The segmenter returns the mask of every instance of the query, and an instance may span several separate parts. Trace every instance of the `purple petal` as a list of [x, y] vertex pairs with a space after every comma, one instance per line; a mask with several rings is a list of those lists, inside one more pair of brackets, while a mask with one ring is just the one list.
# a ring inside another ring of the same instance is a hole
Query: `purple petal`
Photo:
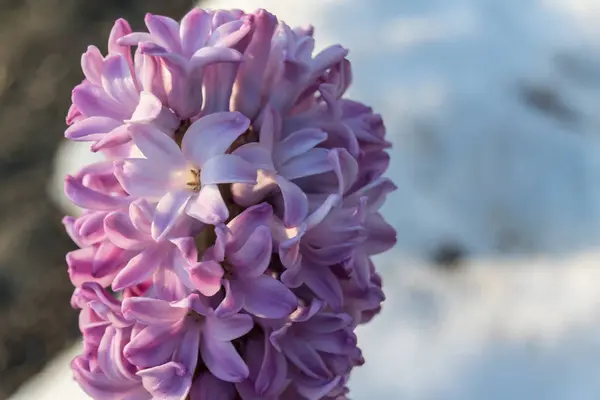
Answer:
[[165, 132], [172, 132], [179, 127], [180, 121], [169, 108], [164, 107], [160, 99], [150, 92], [146, 91], [141, 91], [139, 102], [130, 119], [123, 121], [127, 123], [151, 123], [162, 131]]
[[207, 43], [207, 46], [224, 47], [233, 47], [248, 34], [252, 27], [251, 20], [247, 19], [248, 20], [234, 20], [221, 25], [213, 31]]
[[122, 18], [118, 18], [115, 22], [113, 26], [109, 35], [108, 46], [108, 54], [121, 54], [130, 63], [131, 52], [130, 48], [127, 46], [120, 45], [119, 40], [123, 37], [127, 35], [131, 34], [132, 30], [128, 22]]
[[172, 307], [167, 301], [143, 297], [130, 297], [123, 300], [122, 307], [122, 311], [126, 318], [131, 319], [146, 325], [150, 325], [165, 324], [171, 326], [184, 318], [187, 313], [186, 308]]
[[179, 35], [179, 24], [174, 20], [165, 16], [159, 16], [148, 13], [145, 17], [145, 22], [149, 32], [163, 44], [170, 52], [181, 53], [182, 50]]
[[170, 169], [182, 169], [186, 168], [187, 163], [181, 151], [175, 141], [165, 134], [151, 125], [137, 126], [131, 130], [131, 137], [140, 150], [148, 159], [154, 163], [162, 165], [168, 165]]
[[299, 393], [303, 396], [308, 399], [320, 399], [328, 394], [339, 385], [342, 378], [342, 376], [336, 376], [331, 379], [325, 382], [318, 380], [314, 385], [310, 385], [304, 384], [296, 386]]
[[147, 234], [149, 234], [151, 230], [151, 223], [153, 218], [154, 212], [154, 208], [144, 199], [139, 199], [132, 202], [129, 207], [129, 215], [131, 222], [136, 229]]
[[120, 55], [110, 55], [105, 59], [102, 74], [102, 85], [105, 91], [123, 107], [125, 108], [127, 114], [131, 114], [135, 108], [139, 100], [139, 94], [136, 87], [128, 64], [125, 58]]
[[68, 267], [68, 272], [70, 280], [75, 287], [79, 287], [88, 282], [95, 282], [104, 287], [110, 285], [113, 279], [113, 275], [109, 275], [101, 277], [94, 277], [94, 271], [93, 266], [95, 254], [95, 250], [92, 248], [87, 248], [83, 249], [80, 249], [69, 252], [66, 256], [66, 260]]
[[320, 129], [310, 128], [306, 128], [292, 133], [275, 146], [273, 159], [278, 165], [282, 165], [293, 158], [305, 153], [327, 139], [327, 134]]
[[330, 151], [328, 156], [333, 166], [333, 169], [338, 179], [338, 183], [339, 187], [338, 192], [340, 195], [344, 195], [357, 179], [358, 173], [358, 164], [355, 158], [351, 156], [347, 150], [339, 148]]
[[191, 268], [189, 273], [193, 284], [198, 291], [204, 295], [209, 297], [215, 295], [220, 289], [222, 285], [222, 279], [224, 272], [220, 264], [214, 261], [202, 261]]
[[122, 122], [116, 120], [108, 117], [94, 116], [96, 117], [90, 117], [76, 122], [65, 131], [65, 138], [75, 141], [96, 141], [101, 139], [110, 131], [122, 125]]
[[186, 210], [186, 213], [190, 216], [204, 223], [214, 225], [224, 222], [228, 218], [229, 212], [217, 185], [203, 185], [197, 196], [190, 201]]
[[217, 155], [225, 153], [226, 151], [236, 139], [248, 129], [250, 122], [246, 117], [239, 113], [235, 112], [221, 112], [208, 115], [201, 118], [192, 124], [187, 131], [182, 141], [182, 150], [188, 160], [194, 162], [196, 166], [201, 168], [208, 160]]
[[135, 228], [128, 215], [122, 212], [114, 212], [107, 215], [103, 222], [106, 234], [112, 243], [124, 249], [129, 249], [133, 250], [140, 249], [147, 245], [146, 242], [150, 238]]
[[302, 278], [304, 282], [317, 296], [319, 298], [327, 303], [333, 310], [341, 310], [343, 303], [343, 293], [338, 279], [328, 266], [319, 267], [303, 267]]
[[246, 242], [257, 228], [261, 226], [270, 226], [272, 221], [273, 211], [271, 205], [265, 202], [249, 207], [230, 221], [227, 225], [231, 232], [235, 240], [235, 242], [227, 249], [232, 252], [238, 251], [241, 246]]
[[125, 46], [135, 46], [143, 42], [151, 42], [157, 39], [147, 32], [134, 32], [121, 37], [117, 41], [118, 45]]
[[152, 236], [156, 241], [163, 240], [177, 224], [179, 220], [183, 215], [189, 200], [193, 193], [188, 190], [184, 189], [182, 190], [169, 192], [161, 198], [156, 208], [151, 228]]
[[235, 271], [236, 277], [243, 280], [248, 279], [255, 278], [263, 274], [271, 261], [272, 249], [272, 241], [269, 227], [265, 226], [258, 226], [248, 238], [246, 242], [237, 251], [226, 254], [229, 263], [235, 267]]
[[165, 324], [159, 325], [151, 325], [141, 328], [139, 332], [133, 334], [131, 340], [123, 349], [123, 353], [127, 360], [139, 368], [147, 368], [162, 364], [172, 359], [173, 353], [179, 344], [181, 337], [180, 330], [174, 330], [172, 325]]
[[190, 394], [190, 398], [194, 400], [235, 400], [237, 397], [237, 392], [234, 385], [216, 378], [215, 376], [208, 372], [203, 372], [194, 382]]
[[114, 162], [115, 171], [115, 175], [122, 186], [129, 194], [138, 197], [145, 197], [154, 199], [159, 198], [165, 194], [171, 187], [171, 176], [170, 171], [167, 166], [158, 164], [150, 160], [141, 158], [127, 159]]
[[315, 175], [327, 172], [332, 171], [333, 167], [328, 159], [329, 150], [322, 148], [314, 148], [290, 160], [287, 163], [280, 167], [278, 171], [280, 175], [290, 180], [302, 177]]
[[225, 288], [225, 297], [215, 311], [215, 315], [221, 318], [225, 318], [230, 317], [234, 315], [239, 312], [242, 308], [244, 303], [244, 294], [242, 290], [240, 290], [240, 286], [238, 282], [234, 281], [223, 280], [223, 285]]
[[198, 363], [200, 342], [200, 338], [202, 327], [200, 324], [191, 323], [193, 324], [187, 324], [185, 333], [174, 355], [173, 360], [181, 364], [189, 371], [194, 372]]
[[316, 379], [325, 379], [331, 376], [331, 373], [316, 350], [310, 346], [307, 342], [295, 338], [291, 338], [287, 341], [287, 337], [283, 344], [282, 349], [283, 352], [293, 365], [294, 365], [305, 374]]
[[180, 34], [183, 55], [186, 57], [191, 57], [195, 51], [204, 46], [211, 30], [211, 23], [212, 15], [205, 10], [198, 8], [194, 8], [184, 16], [181, 21]]
[[252, 328], [254, 324], [252, 317], [245, 314], [238, 314], [227, 318], [220, 318], [214, 317], [209, 319], [206, 324], [203, 334], [216, 340], [221, 341], [230, 341], [241, 337], [249, 332]]
[[118, 291], [131, 287], [144, 282], [149, 279], [156, 270], [160, 267], [165, 258], [164, 251], [164, 247], [153, 244], [147, 247], [137, 255], [130, 260], [127, 264], [117, 275], [114, 279], [112, 286], [113, 290]]
[[200, 352], [203, 360], [210, 372], [223, 381], [232, 382], [240, 382], [246, 379], [249, 375], [249, 371], [247, 366], [230, 341], [220, 341], [210, 336], [202, 335], [201, 341]]
[[284, 202], [284, 216], [283, 221], [286, 227], [292, 227], [299, 226], [305, 219], [308, 213], [308, 200], [306, 195], [303, 190], [293, 183], [278, 175], [275, 179], [280, 189]]
[[195, 52], [190, 59], [190, 69], [198, 71], [211, 64], [229, 62], [239, 62], [243, 60], [243, 55], [236, 50], [231, 48], [213, 47], [202, 47]]
[[256, 183], [256, 168], [242, 158], [232, 154], [220, 154], [212, 157], [203, 164], [201, 171], [200, 180], [203, 184], [210, 185], [214, 185], [224, 183], [247, 183], [252, 184]]
[[112, 148], [130, 142], [131, 139], [128, 125], [121, 125], [109, 132], [90, 147], [93, 152], [97, 152], [101, 150]]
[[260, 318], [264, 318], [277, 319], [289, 316], [297, 307], [298, 301], [294, 293], [278, 280], [268, 275], [262, 275], [257, 278], [250, 279], [244, 283], [244, 292], [245, 296], [244, 309], [254, 315]]
[[191, 387], [193, 371], [188, 371], [181, 364], [174, 362], [170, 362], [154, 367], [145, 369], [138, 371], [137, 375], [141, 377], [145, 389], [152, 394], [153, 398], [164, 400], [180, 400], [186, 398]]

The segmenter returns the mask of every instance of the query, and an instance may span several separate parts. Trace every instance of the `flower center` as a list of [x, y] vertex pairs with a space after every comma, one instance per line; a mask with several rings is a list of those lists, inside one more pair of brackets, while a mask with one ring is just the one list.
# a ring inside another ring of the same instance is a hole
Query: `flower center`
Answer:
[[187, 120], [183, 120], [180, 125], [174, 133], [173, 139], [177, 144], [181, 149], [181, 147], [182, 141], [185, 134], [188, 129], [191, 125], [192, 122], [188, 119]]
[[186, 186], [191, 189], [191, 190], [196, 192], [200, 190], [201, 186], [200, 175], [200, 171], [196, 169], [190, 169], [186, 181]]

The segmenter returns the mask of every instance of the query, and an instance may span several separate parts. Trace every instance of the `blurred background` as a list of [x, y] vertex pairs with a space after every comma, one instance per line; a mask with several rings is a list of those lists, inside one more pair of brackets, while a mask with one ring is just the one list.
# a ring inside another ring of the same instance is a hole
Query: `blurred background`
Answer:
[[[348, 96], [370, 105], [383, 114], [393, 146], [389, 175], [400, 188], [390, 197], [383, 211], [398, 231], [398, 246], [377, 260], [388, 298], [380, 316], [358, 333], [367, 363], [355, 371], [351, 381], [352, 399], [413, 400], [597, 400], [600, 396], [600, 6], [598, 0], [452, 0], [204, 0], [201, 5], [212, 8], [266, 8], [291, 25], [315, 24], [318, 48], [338, 42], [350, 49], [355, 81]], [[63, 175], [93, 160], [85, 147], [63, 143], [64, 120], [72, 87], [82, 79], [78, 58], [91, 42], [103, 48], [114, 19], [122, 16], [141, 29], [145, 11], [180, 18], [193, 2], [174, 0], [79, 2], [72, 0], [0, 1], [0, 211], [0, 398], [5, 399], [24, 383], [13, 399], [85, 399], [69, 376], [68, 361], [77, 351], [76, 314], [67, 303], [72, 290], [63, 256], [72, 247], [60, 224], [61, 215], [74, 212], [61, 196]]]

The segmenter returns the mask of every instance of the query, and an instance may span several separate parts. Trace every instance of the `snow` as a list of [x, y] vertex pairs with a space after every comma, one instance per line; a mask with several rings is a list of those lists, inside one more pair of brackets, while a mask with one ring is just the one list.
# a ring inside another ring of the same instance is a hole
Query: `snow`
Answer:
[[[393, 147], [390, 175], [399, 186], [383, 210], [399, 232], [396, 250], [379, 258], [378, 269], [383, 273], [388, 296], [383, 313], [359, 333], [367, 364], [355, 372], [351, 384], [354, 399], [459, 400], [495, 400], [512, 399], [577, 400], [598, 399], [600, 389], [600, 290], [596, 289], [600, 274], [600, 121], [600, 7], [598, 0], [370, 0], [306, 0], [299, 2], [268, 0], [210, 0], [209, 8], [267, 8], [292, 25], [314, 24], [319, 48], [338, 42], [350, 48], [355, 80], [349, 95], [373, 106], [384, 115]], [[67, 146], [57, 160], [57, 178], [51, 190], [61, 204], [62, 175], [91, 160], [85, 146]], [[429, 263], [434, 252], [449, 243], [458, 245], [469, 256], [464, 269], [454, 272], [436, 269]], [[68, 364], [62, 360], [45, 381], [31, 384], [53, 399], [69, 386]]]

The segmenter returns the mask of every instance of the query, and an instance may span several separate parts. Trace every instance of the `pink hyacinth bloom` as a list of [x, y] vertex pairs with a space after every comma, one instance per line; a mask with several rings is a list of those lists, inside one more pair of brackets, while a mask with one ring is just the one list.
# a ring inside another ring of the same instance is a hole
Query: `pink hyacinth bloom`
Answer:
[[383, 176], [389, 164], [383, 120], [371, 108], [344, 96], [353, 78], [347, 50], [336, 44], [314, 55], [313, 28], [292, 29], [263, 9], [250, 14], [237, 10], [206, 10], [194, 8], [178, 22], [168, 17], [146, 14], [147, 32], [133, 32], [125, 20], [117, 20], [110, 34], [107, 56], [91, 45], [80, 60], [85, 79], [74, 90], [65, 135], [70, 140], [92, 142], [91, 150], [103, 153], [106, 159], [65, 178], [65, 194], [83, 211], [78, 217], [65, 217], [62, 224], [79, 249], [67, 253], [68, 274], [75, 288], [71, 305], [79, 310], [84, 349], [72, 363], [73, 375], [86, 393], [97, 399], [240, 400], [291, 400], [346, 399], [352, 370], [364, 363], [354, 330], [379, 313], [385, 295], [371, 256], [387, 251], [395, 245], [395, 232], [378, 210], [395, 185]]

